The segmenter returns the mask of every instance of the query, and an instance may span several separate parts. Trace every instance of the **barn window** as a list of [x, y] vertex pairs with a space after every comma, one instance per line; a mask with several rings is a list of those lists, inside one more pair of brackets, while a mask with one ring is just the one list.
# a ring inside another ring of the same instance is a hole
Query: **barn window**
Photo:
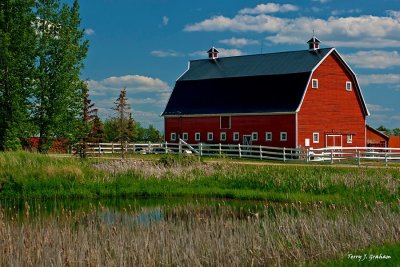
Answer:
[[352, 136], [353, 135], [349, 134], [347, 136], [347, 143], [350, 144], [352, 143]]
[[352, 83], [350, 81], [346, 81], [346, 91], [352, 91]]
[[251, 139], [252, 137], [252, 141], [258, 141], [258, 132], [252, 132]]
[[231, 127], [231, 117], [229, 116], [221, 116], [220, 119], [220, 129], [230, 129]]
[[185, 141], [189, 140], [188, 139], [188, 133], [183, 133], [182, 135], [182, 139]]
[[199, 132], [196, 132], [195, 135], [195, 141], [200, 141], [201, 136]]
[[317, 89], [318, 87], [318, 79], [312, 79], [312, 88]]
[[171, 133], [170, 138], [171, 141], [176, 141], [176, 133]]
[[234, 132], [233, 135], [233, 141], [239, 141], [239, 132]]
[[313, 143], [319, 143], [319, 133], [315, 132], [314, 134], [313, 132]]
[[207, 135], [207, 140], [209, 141], [213, 141], [213, 133], [212, 132], [208, 132]]
[[267, 141], [272, 141], [272, 132], [266, 132], [266, 138], [265, 136], [266, 140]]
[[280, 132], [280, 141], [287, 141], [287, 132]]
[[221, 132], [220, 135], [220, 141], [226, 141], [226, 133], [225, 132]]

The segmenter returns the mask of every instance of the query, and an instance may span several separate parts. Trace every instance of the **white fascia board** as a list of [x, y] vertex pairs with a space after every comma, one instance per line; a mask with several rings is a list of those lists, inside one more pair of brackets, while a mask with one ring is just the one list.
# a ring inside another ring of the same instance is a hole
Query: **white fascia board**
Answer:
[[[186, 70], [176, 79], [175, 83], [187, 72], [189, 71], [190, 67], [190, 60], [188, 63], [188, 66]], [[168, 99], [167, 104], [168, 104], [172, 95], [173, 89], [172, 89], [171, 93]], [[163, 111], [161, 114], [160, 112], [160, 117], [163, 116]]]
[[176, 79], [176, 82], [187, 72], [189, 71], [191, 62], [189, 60], [188, 65], [187, 69]]
[[306, 94], [308, 90], [308, 87], [309, 85], [314, 72], [322, 63], [335, 49], [333, 47], [319, 62], [312, 70], [304, 91], [302, 98], [298, 107], [296, 110], [296, 112], [297, 114], [300, 110]]
[[280, 115], [293, 115], [297, 113], [295, 112], [269, 112], [267, 113], [234, 113], [214, 114], [202, 114], [184, 115], [185, 114], [179, 115], [164, 115], [164, 117], [169, 118], [173, 118], [173, 117], [177, 118], [182, 117], [207, 117], [226, 116], [244, 116], [265, 115], [269, 116]]

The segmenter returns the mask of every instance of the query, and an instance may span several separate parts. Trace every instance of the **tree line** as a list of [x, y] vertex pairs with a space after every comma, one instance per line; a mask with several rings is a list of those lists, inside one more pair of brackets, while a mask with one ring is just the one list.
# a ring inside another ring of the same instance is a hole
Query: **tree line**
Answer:
[[392, 129], [387, 128], [381, 125], [376, 129], [378, 130], [385, 133], [386, 135], [391, 136], [391, 135], [396, 136], [400, 136], [400, 128], [396, 128]]
[[67, 138], [72, 141], [79, 135], [76, 129], [80, 129], [82, 108], [82, 98], [84, 91], [84, 83], [80, 78], [84, 60], [88, 51], [88, 41], [84, 39], [84, 30], [80, 28], [81, 21], [78, 0], [69, 5], [58, 0], [2, 0], [0, 4], [0, 144], [0, 150], [12, 150], [21, 149], [21, 140], [26, 137], [39, 136], [39, 150], [44, 153], [51, 144], [51, 140], [58, 137]]
[[87, 83], [80, 78], [89, 46], [88, 42], [84, 37], [84, 31], [81, 27], [81, 21], [78, 0], [74, 0], [71, 4], [64, 3], [59, 0], [1, 0], [0, 5], [0, 151], [21, 149], [26, 140], [31, 137], [39, 137], [38, 152], [47, 152], [55, 139], [66, 139], [71, 144], [93, 142], [159, 141], [162, 137], [160, 133], [152, 126], [145, 128], [134, 122], [127, 102], [126, 91], [124, 88], [115, 104], [116, 117], [107, 119], [103, 121], [98, 117], [98, 111], [90, 101]]

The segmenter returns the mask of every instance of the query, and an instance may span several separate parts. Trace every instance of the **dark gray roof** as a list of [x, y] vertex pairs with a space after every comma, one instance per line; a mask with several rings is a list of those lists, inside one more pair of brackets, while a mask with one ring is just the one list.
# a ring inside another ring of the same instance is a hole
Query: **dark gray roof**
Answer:
[[189, 70], [180, 77], [179, 81], [192, 80], [214, 79], [221, 78], [243, 77], [265, 75], [275, 75], [310, 72], [329, 52], [332, 48], [326, 48], [313, 51], [304, 50], [300, 51], [274, 53], [242, 56], [230, 57], [222, 57], [215, 60], [205, 59], [191, 61]]

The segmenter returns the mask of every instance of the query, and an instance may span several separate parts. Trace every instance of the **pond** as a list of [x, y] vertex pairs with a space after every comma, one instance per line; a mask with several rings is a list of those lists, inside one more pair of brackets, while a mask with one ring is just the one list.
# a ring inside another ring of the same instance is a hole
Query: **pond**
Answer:
[[0, 265], [19, 266], [23, 265], [86, 266], [138, 266], [181, 265], [188, 266], [203, 265], [234, 266], [253, 265], [266, 266], [273, 265], [277, 266], [311, 264], [324, 260], [340, 257], [352, 250], [357, 250], [371, 245], [372, 241], [377, 244], [388, 242], [398, 242], [400, 237], [399, 206], [387, 205], [366, 206], [358, 204], [340, 207], [319, 202], [305, 204], [299, 203], [274, 203], [251, 201], [233, 201], [217, 199], [166, 198], [168, 199], [120, 199], [84, 200], [54, 200], [50, 201], [32, 200], [0, 200], [0, 243], [3, 256], [0, 260]]

